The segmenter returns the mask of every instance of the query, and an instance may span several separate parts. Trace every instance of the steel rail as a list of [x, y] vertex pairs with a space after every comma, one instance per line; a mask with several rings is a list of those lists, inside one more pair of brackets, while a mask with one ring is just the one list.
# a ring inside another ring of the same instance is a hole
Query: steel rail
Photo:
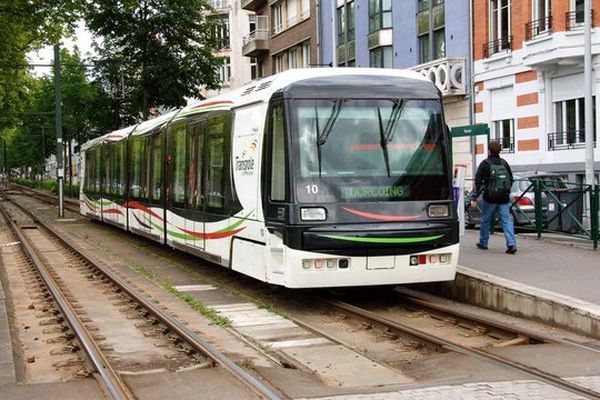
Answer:
[[111, 398], [117, 400], [132, 400], [135, 398], [118, 374], [114, 371], [93, 338], [71, 306], [53, 277], [49, 272], [45, 264], [39, 257], [30, 240], [21, 232], [21, 228], [13, 221], [4, 207], [0, 207], [0, 211], [8, 223], [13, 233], [17, 236], [26, 255], [32, 262], [41, 278], [53, 297], [69, 325], [70, 325], [82, 346], [90, 361], [101, 377]]
[[542, 332], [537, 332], [528, 328], [492, 320], [488, 318], [476, 315], [463, 311], [455, 310], [450, 307], [430, 302], [413, 296], [413, 295], [396, 291], [403, 301], [411, 303], [459, 318], [472, 321], [500, 330], [518, 335], [525, 336], [543, 342], [548, 342], [570, 346], [593, 352], [600, 353], [600, 348], [577, 342], [571, 340], [563, 337]]
[[579, 385], [570, 382], [560, 377], [510, 359], [478, 349], [459, 345], [450, 341], [430, 334], [401, 323], [387, 319], [369, 311], [342, 301], [325, 299], [323, 301], [335, 308], [339, 309], [344, 311], [375, 322], [398, 331], [406, 333], [421, 340], [426, 341], [462, 354], [497, 363], [509, 368], [522, 372], [539, 379], [554, 386], [568, 391], [575, 394], [591, 399], [600, 399], [600, 393]]
[[205, 355], [224, 368], [262, 399], [279, 400], [286, 398], [262, 381], [238, 365], [214, 346], [206, 341], [159, 306], [149, 301], [129, 284], [120, 278], [99, 260], [83, 251], [77, 244], [59, 232], [51, 225], [37, 218], [33, 213], [9, 199], [13, 204], [27, 214], [31, 218], [51, 233], [68, 248], [97, 269], [131, 297], [149, 311], [163, 323], [186, 341], [197, 351]]

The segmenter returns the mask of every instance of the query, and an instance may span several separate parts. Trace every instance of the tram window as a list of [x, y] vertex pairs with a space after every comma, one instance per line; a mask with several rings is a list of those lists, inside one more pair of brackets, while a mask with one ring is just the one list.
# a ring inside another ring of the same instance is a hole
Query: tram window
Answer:
[[90, 185], [92, 166], [92, 161], [91, 163], [92, 158], [89, 150], [85, 152], [85, 173], [84, 192], [87, 192], [86, 193], [90, 191]]
[[270, 195], [272, 201], [285, 201], [286, 174], [285, 137], [285, 130], [283, 108], [282, 104], [277, 104], [272, 108], [271, 115], [271, 127], [272, 131], [271, 148], [271, 191]]
[[172, 198], [173, 204], [179, 207], [184, 207], [185, 191], [186, 167], [186, 125], [180, 125], [171, 133], [171, 145], [170, 149], [171, 161], [171, 178]]
[[94, 151], [94, 189], [95, 193], [100, 193], [101, 185], [100, 187], [101, 181], [101, 166], [102, 168], [101, 159], [101, 147], [97, 147]]
[[110, 154], [108, 144], [101, 147], [103, 155], [102, 162], [102, 167], [103, 167], [102, 171], [103, 175], [102, 184], [102, 193], [105, 195], [110, 195]]
[[162, 136], [164, 131], [159, 134], [153, 136], [151, 141], [153, 150], [152, 151], [152, 174], [150, 184], [149, 193], [152, 201], [159, 202], [161, 198], [162, 188], [163, 153]]
[[140, 183], [141, 189], [140, 197], [145, 200], [149, 200], [149, 186], [150, 170], [152, 162], [151, 159], [151, 147], [150, 136], [142, 137], [142, 146], [141, 169], [141, 179]]
[[187, 133], [186, 137], [187, 143], [186, 150], [187, 148], [187, 156], [186, 163], [187, 169], [186, 200], [186, 207], [191, 209], [195, 208], [198, 194], [196, 190], [196, 184], [198, 173], [196, 166], [197, 154], [197, 133], [194, 129], [194, 127], [190, 125], [187, 129]]
[[118, 177], [117, 182], [117, 192], [120, 196], [124, 196], [125, 192], [126, 178], [126, 170], [125, 166], [126, 154], [126, 141], [122, 141], [117, 144], [118, 154], [118, 161], [119, 159], [117, 170]]
[[225, 168], [228, 162], [229, 146], [228, 138], [230, 134], [231, 120], [231, 114], [225, 114], [208, 119], [207, 124], [208, 144], [208, 172], [207, 195], [207, 205], [212, 212], [225, 212], [227, 176]]
[[197, 194], [196, 201], [196, 208], [203, 209], [205, 204], [203, 192], [203, 172], [204, 150], [204, 122], [201, 122], [194, 125], [193, 126], [195, 140], [197, 149], [196, 152], [197, 156], [195, 162], [196, 180], [195, 193]]
[[139, 138], [135, 137], [131, 139], [131, 158], [130, 156], [131, 163], [130, 172], [131, 170], [130, 189], [130, 193], [133, 198], [139, 198], [140, 194], [141, 168], [141, 142]]

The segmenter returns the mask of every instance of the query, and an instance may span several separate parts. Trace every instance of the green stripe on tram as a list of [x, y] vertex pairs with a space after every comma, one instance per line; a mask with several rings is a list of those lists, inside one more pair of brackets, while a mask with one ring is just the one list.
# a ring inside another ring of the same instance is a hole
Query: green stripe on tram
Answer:
[[318, 235], [318, 236], [331, 239], [344, 241], [364, 243], [396, 244], [406, 244], [428, 242], [436, 240], [441, 238], [445, 235], [426, 236], [422, 237], [406, 238], [380, 237], [381, 238], [365, 237], [350, 236], [330, 235]]

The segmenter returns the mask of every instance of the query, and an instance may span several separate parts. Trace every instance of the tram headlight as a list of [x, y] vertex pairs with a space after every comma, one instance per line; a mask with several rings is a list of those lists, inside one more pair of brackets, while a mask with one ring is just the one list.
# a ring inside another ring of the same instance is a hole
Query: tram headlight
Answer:
[[301, 219], [304, 221], [322, 221], [326, 220], [326, 212], [325, 208], [319, 207], [313, 207], [311, 208], [301, 208]]
[[444, 205], [437, 204], [433, 204], [435, 205], [429, 205], [427, 210], [428, 214], [429, 217], [433, 218], [448, 217], [449, 215], [449, 209], [448, 205], [442, 204]]

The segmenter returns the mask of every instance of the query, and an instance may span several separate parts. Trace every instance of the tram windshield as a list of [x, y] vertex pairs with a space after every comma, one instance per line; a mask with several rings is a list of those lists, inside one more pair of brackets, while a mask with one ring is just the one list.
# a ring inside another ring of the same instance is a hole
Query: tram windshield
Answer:
[[295, 155], [296, 192], [299, 202], [377, 201], [388, 200], [428, 200], [449, 198], [449, 183], [443, 135], [443, 122], [440, 102], [436, 100], [390, 99], [337, 99], [333, 100], [291, 100], [291, 132], [297, 151]]

